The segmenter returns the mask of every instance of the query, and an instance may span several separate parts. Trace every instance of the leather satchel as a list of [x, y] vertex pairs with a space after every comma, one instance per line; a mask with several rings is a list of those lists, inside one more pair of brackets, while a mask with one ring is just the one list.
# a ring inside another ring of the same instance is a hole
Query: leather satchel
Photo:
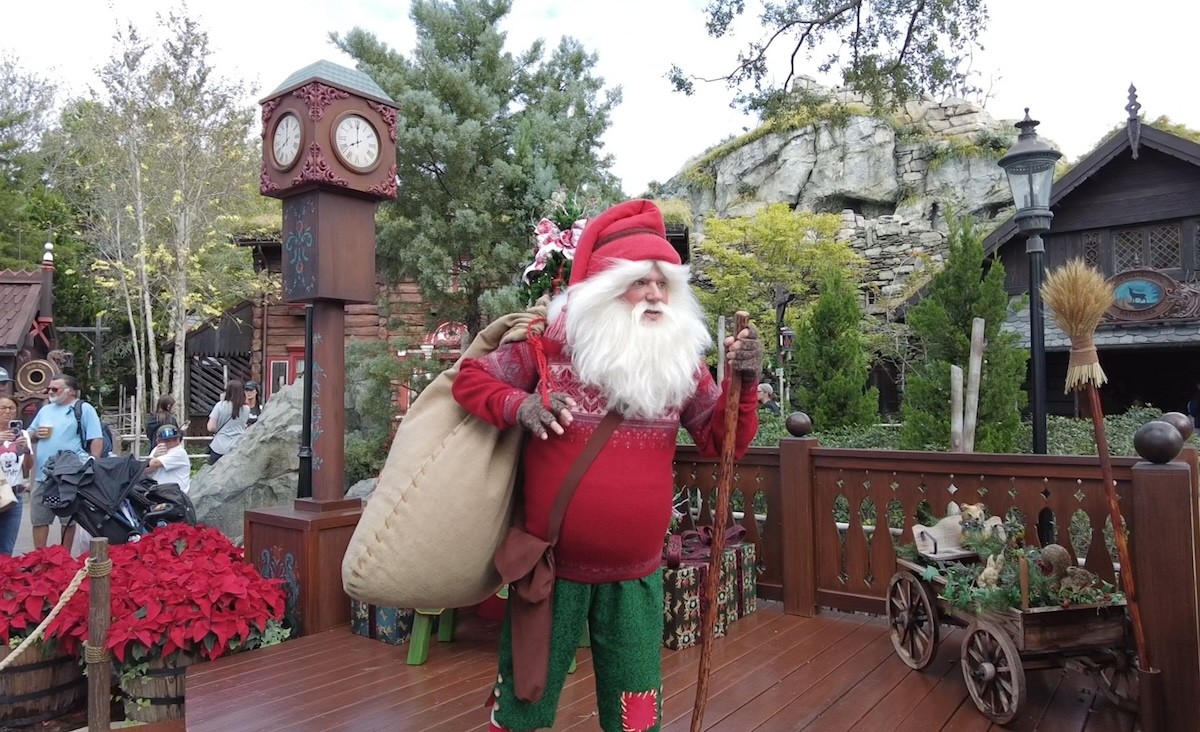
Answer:
[[495, 565], [502, 579], [510, 585], [508, 598], [515, 695], [524, 702], [536, 702], [543, 696], [546, 687], [553, 616], [552, 598], [555, 577], [554, 552], [567, 507], [581, 479], [622, 419], [621, 414], [611, 411], [604, 417], [565, 477], [550, 511], [547, 538], [542, 539], [525, 531], [523, 517], [518, 515], [495, 553]]

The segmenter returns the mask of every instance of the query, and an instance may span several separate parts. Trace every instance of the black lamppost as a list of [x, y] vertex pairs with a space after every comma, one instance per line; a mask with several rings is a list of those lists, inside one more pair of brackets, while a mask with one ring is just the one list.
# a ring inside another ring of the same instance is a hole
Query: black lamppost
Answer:
[[1046, 405], [1047, 401], [1044, 332], [1044, 315], [1041, 291], [1044, 267], [1043, 262], [1044, 246], [1041, 234], [1049, 230], [1053, 215], [1049, 207], [1056, 162], [1063, 154], [1038, 138], [1035, 129], [1039, 122], [1030, 118], [1026, 107], [1024, 119], [1015, 125], [1020, 131], [1018, 140], [999, 161], [999, 165], [1005, 170], [1016, 207], [1015, 221], [1019, 230], [1026, 235], [1026, 252], [1029, 258], [1030, 302], [1030, 340], [1032, 371], [1033, 452], [1040, 455], [1047, 452]]
[[779, 393], [782, 407], [786, 408], [788, 404], [785, 388], [786, 384], [784, 363], [785, 359], [785, 353], [790, 354], [794, 333], [785, 327], [785, 318], [788, 305], [795, 300], [796, 295], [790, 292], [785, 285], [776, 284], [773, 288], [773, 299], [772, 303], [776, 310], [776, 334], [777, 344], [776, 375], [779, 385]]

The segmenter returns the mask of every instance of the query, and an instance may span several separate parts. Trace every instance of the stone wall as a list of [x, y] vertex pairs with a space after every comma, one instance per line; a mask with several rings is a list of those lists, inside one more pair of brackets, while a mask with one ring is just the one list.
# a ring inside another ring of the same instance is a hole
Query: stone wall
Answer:
[[[977, 105], [960, 99], [935, 100], [925, 97], [908, 102], [885, 118], [864, 113], [844, 116], [845, 122], [824, 121], [796, 130], [767, 134], [735, 147], [717, 160], [702, 163], [698, 156], [661, 188], [660, 197], [688, 199], [695, 214], [691, 231], [702, 238], [706, 217], [748, 216], [769, 204], [781, 202], [806, 211], [842, 213], [840, 237], [868, 261], [867, 299], [882, 301], [907, 294], [914, 284], [906, 281], [913, 275], [945, 259], [948, 211], [985, 220], [1000, 220], [1012, 204], [1004, 171], [996, 164], [1004, 144], [1016, 140], [1012, 121], [998, 121]], [[799, 84], [851, 109], [866, 109], [862, 96], [845, 90], [822, 90], [809, 79]], [[696, 175], [697, 164], [704, 164], [704, 175]]]

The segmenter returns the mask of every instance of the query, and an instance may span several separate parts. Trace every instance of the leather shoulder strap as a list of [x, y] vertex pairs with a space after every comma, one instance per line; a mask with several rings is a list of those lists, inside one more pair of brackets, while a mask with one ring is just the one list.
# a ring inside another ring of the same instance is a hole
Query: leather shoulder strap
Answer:
[[609, 410], [604, 417], [565, 477], [556, 497], [548, 518], [548, 541], [552, 544], [556, 544], [567, 507], [579, 483], [589, 467], [623, 419], [622, 414]]

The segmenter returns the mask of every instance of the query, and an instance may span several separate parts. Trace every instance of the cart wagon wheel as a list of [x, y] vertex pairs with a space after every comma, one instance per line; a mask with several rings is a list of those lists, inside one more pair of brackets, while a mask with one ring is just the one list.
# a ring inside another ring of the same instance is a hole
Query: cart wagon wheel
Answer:
[[1012, 720], [1024, 702], [1026, 693], [1024, 672], [1017, 649], [1009, 636], [989, 622], [976, 620], [969, 627], [961, 644], [961, 659], [963, 675], [970, 694], [978, 709], [994, 723], [1002, 725]]
[[937, 611], [930, 591], [915, 575], [906, 571], [899, 571], [892, 578], [889, 585], [886, 610], [892, 644], [899, 658], [913, 669], [920, 670], [931, 664], [939, 639], [939, 628]]
[[1112, 662], [1100, 666], [1097, 672], [1101, 681], [1098, 688], [1110, 702], [1119, 707], [1131, 711], [1137, 711], [1139, 686], [1137, 671], [1126, 650], [1109, 650]]

